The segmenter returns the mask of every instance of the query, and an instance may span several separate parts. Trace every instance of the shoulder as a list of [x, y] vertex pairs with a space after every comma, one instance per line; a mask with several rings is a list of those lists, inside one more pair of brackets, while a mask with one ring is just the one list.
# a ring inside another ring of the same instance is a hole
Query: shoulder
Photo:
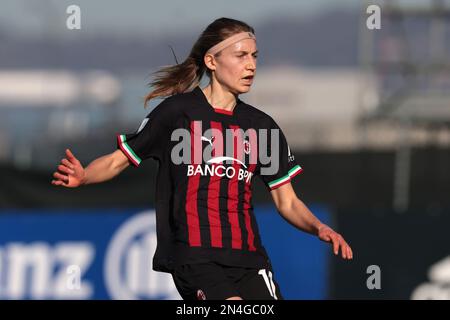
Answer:
[[181, 115], [185, 107], [187, 102], [189, 102], [192, 98], [192, 92], [187, 92], [185, 93], [175, 94], [164, 99], [156, 106], [152, 109], [147, 117], [157, 118], [157, 119], [167, 123], [169, 123], [175, 118]]
[[180, 94], [175, 94], [166, 98], [163, 102], [170, 105], [174, 108], [180, 108], [180, 109], [187, 103], [195, 100], [195, 95], [193, 91], [188, 91], [190, 92], [178, 93]]

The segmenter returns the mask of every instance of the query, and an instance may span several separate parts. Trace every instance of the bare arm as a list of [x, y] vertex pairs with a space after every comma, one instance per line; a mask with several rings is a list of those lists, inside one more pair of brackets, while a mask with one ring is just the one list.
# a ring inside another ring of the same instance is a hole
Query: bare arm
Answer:
[[57, 171], [53, 173], [54, 180], [51, 181], [53, 185], [75, 188], [83, 185], [99, 183], [112, 179], [130, 165], [128, 159], [121, 150], [117, 150], [110, 154], [102, 156], [94, 160], [85, 169], [68, 148], [66, 151], [66, 158], [62, 159]]
[[332, 243], [335, 255], [339, 252], [340, 247], [343, 259], [352, 259], [353, 255], [352, 250], [343, 237], [318, 219], [297, 196], [290, 182], [276, 189], [271, 191], [272, 198], [280, 214], [290, 223], [297, 228], [301, 230], [317, 236], [323, 241]]

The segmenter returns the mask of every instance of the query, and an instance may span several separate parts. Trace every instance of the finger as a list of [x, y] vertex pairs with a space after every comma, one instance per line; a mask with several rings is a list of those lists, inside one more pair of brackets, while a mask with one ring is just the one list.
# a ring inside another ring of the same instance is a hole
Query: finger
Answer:
[[350, 251], [351, 253], [350, 247], [346, 241], [341, 237], [341, 241], [342, 251], [345, 252], [346, 257], [347, 259], [351, 259], [351, 256]]
[[333, 248], [334, 254], [337, 255], [339, 250], [339, 242], [337, 238], [338, 237], [332, 236], [331, 239], [332, 237]]
[[66, 149], [66, 153], [68, 160], [72, 163], [76, 163], [78, 161], [71, 151], [68, 149]]
[[64, 173], [70, 174], [74, 174], [75, 173], [74, 170], [71, 169], [64, 165], [59, 165], [58, 168], [58, 170]]
[[348, 259], [352, 259], [351, 255], [351, 251], [349, 246], [347, 246], [347, 253]]
[[52, 180], [52, 184], [57, 186], [61, 185], [63, 186], [67, 186], [66, 182], [65, 184], [64, 181], [60, 180]]
[[341, 244], [342, 250], [345, 254], [345, 258], [347, 259], [351, 259], [350, 254], [350, 248], [347, 242], [341, 237]]
[[70, 169], [74, 169], [74, 165], [69, 161], [66, 159], [62, 159], [61, 162], [62, 164], [70, 168]]
[[345, 242], [345, 247], [347, 258], [348, 259], [352, 259], [352, 251], [350, 247], [347, 242], [343, 241]]
[[339, 240], [339, 244], [341, 251], [341, 255], [343, 259], [347, 259], [348, 258], [347, 253], [346, 247], [345, 245], [345, 241], [344, 241], [340, 239]]
[[56, 186], [61, 185], [65, 185], [63, 181], [59, 180], [52, 180], [52, 184], [54, 185], [58, 185]]
[[344, 245], [341, 244], [341, 254], [343, 259], [347, 259], [348, 258], [347, 251]]
[[353, 252], [350, 246], [349, 245], [350, 259], [353, 259]]
[[68, 178], [69, 180], [68, 176], [62, 174], [58, 172], [55, 172], [53, 175], [55, 178], [61, 180], [65, 182], [68, 182]]

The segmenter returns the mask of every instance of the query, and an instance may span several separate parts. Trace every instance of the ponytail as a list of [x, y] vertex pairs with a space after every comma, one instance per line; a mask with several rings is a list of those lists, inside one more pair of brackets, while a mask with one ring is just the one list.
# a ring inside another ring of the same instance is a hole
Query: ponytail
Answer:
[[145, 107], [151, 99], [158, 97], [167, 97], [172, 95], [189, 91], [199, 84], [204, 71], [192, 57], [188, 57], [183, 63], [171, 66], [165, 67], [155, 72], [155, 78], [149, 85], [155, 89], [145, 97], [144, 103]]

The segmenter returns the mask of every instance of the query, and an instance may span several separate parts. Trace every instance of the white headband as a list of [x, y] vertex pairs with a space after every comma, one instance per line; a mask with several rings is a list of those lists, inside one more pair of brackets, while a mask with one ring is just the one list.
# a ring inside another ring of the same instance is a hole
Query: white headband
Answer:
[[250, 32], [243, 32], [236, 34], [220, 42], [209, 49], [206, 54], [209, 54], [214, 55], [217, 53], [230, 45], [242, 40], [247, 39], [254, 39], [256, 42], [256, 38], [254, 34]]

